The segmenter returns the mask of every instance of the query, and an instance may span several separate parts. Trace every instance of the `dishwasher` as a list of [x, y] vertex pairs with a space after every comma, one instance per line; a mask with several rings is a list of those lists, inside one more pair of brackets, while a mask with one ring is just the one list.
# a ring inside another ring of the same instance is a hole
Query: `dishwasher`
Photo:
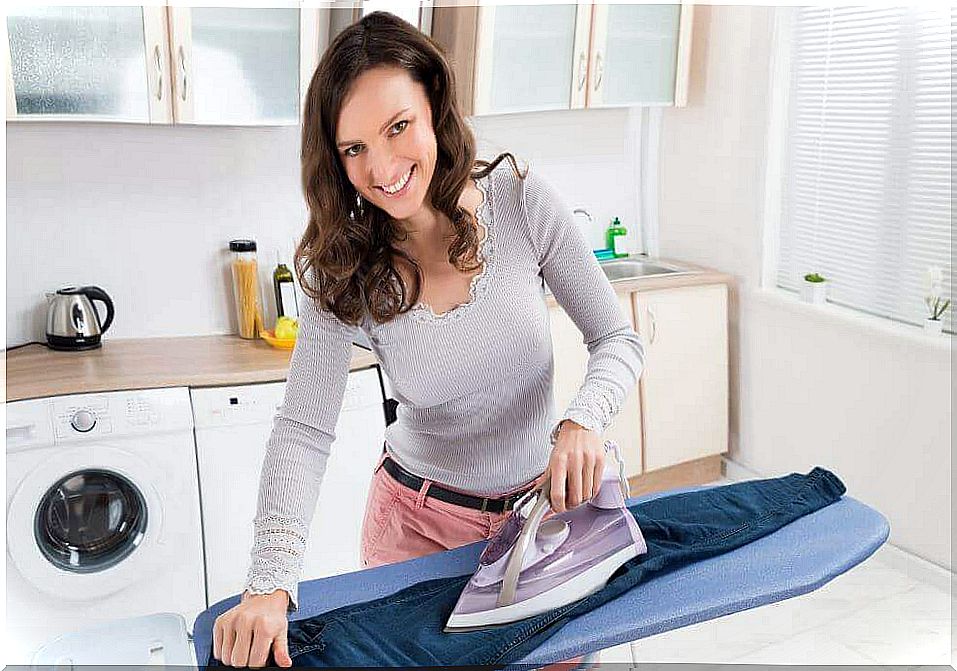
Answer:
[[[253, 543], [253, 521], [256, 511], [261, 468], [273, 422], [283, 400], [286, 382], [280, 382], [191, 389], [205, 554], [207, 598], [210, 605], [243, 591]], [[385, 384], [378, 365], [349, 373], [334, 440], [310, 529], [301, 580], [307, 580], [359, 570], [361, 526], [374, 467], [381, 454], [389, 405], [384, 399]]]

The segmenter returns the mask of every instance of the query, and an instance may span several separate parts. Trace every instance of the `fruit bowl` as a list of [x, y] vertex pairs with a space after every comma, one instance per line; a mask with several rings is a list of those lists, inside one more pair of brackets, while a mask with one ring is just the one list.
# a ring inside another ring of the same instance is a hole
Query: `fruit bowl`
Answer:
[[267, 341], [272, 346], [280, 349], [293, 350], [297, 338], [285, 339], [276, 338], [274, 330], [269, 329], [261, 331], [261, 338]]

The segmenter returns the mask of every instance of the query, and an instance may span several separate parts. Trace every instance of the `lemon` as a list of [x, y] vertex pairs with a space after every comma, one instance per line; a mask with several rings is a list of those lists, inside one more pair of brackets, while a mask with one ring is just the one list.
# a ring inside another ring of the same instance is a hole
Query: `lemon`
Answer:
[[282, 316], [277, 319], [275, 327], [275, 334], [277, 338], [287, 340], [296, 338], [298, 330], [298, 320], [287, 316]]

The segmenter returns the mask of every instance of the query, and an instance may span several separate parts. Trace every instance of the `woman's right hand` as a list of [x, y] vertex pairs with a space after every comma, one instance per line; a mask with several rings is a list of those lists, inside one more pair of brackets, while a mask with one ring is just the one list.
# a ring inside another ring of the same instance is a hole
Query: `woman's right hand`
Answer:
[[264, 668], [271, 648], [276, 665], [283, 667], [292, 667], [292, 661], [288, 654], [287, 639], [288, 624], [287, 615], [289, 596], [285, 590], [278, 589], [270, 594], [253, 594], [243, 592], [240, 603], [222, 614], [216, 619], [213, 630], [213, 656], [225, 665], [239, 667]]

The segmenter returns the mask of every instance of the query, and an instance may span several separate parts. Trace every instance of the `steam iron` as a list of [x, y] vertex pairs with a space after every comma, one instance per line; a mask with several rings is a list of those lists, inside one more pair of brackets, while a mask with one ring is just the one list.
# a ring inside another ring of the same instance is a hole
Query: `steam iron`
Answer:
[[605, 449], [613, 448], [618, 466], [606, 459], [600, 489], [593, 498], [570, 510], [543, 519], [550, 510], [550, 477], [518, 500], [499, 532], [490, 539], [479, 560], [479, 566], [463, 590], [444, 629], [446, 633], [481, 630], [515, 622], [579, 600], [601, 589], [616, 570], [630, 559], [646, 552], [647, 548], [639, 527], [624, 504], [629, 490], [618, 445], [606, 440]]

